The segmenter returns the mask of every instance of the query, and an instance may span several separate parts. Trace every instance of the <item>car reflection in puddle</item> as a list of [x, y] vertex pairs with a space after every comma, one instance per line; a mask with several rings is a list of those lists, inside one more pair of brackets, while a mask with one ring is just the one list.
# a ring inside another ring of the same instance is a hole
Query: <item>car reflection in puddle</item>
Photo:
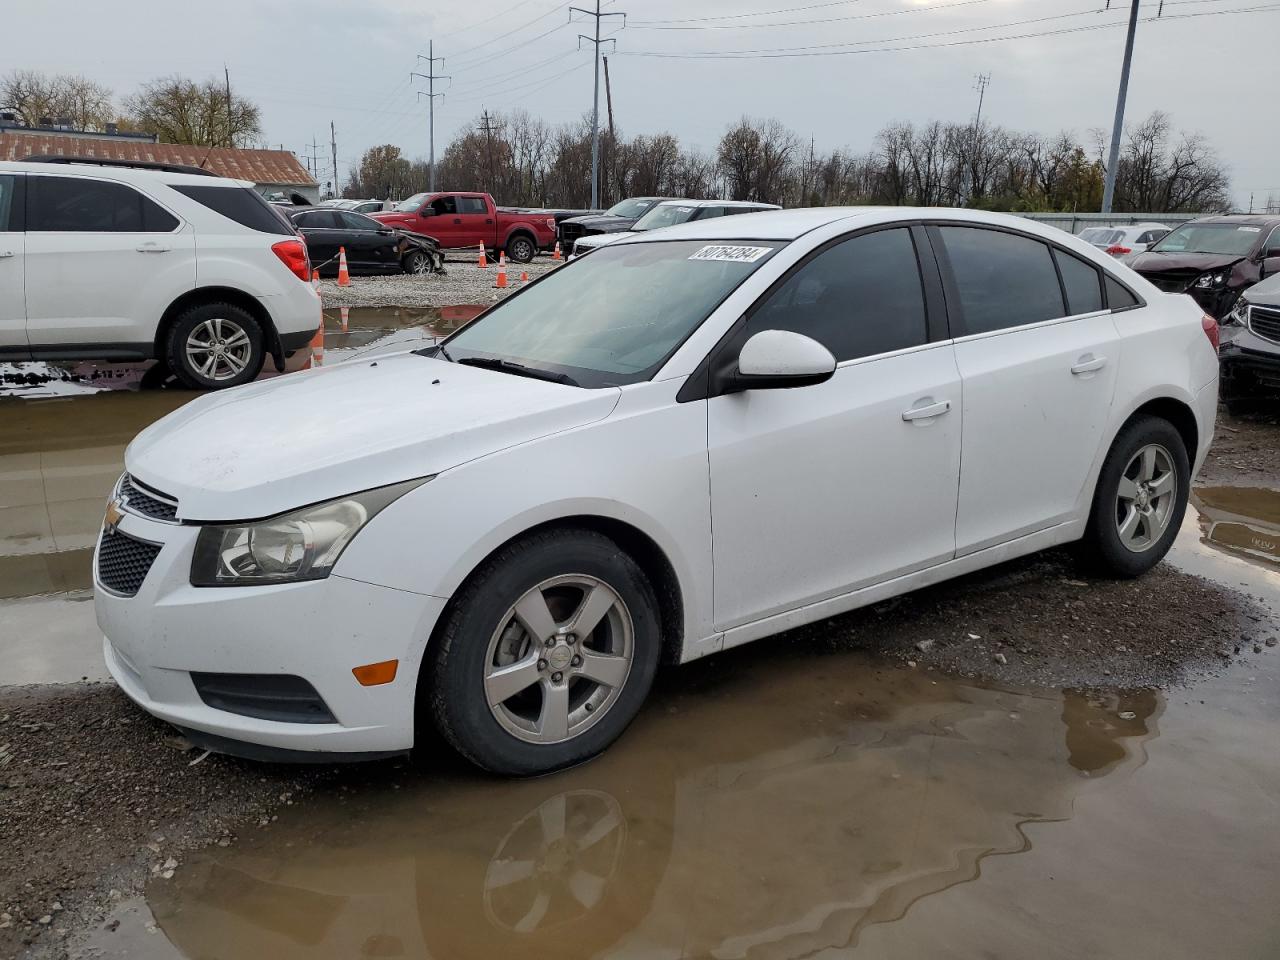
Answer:
[[918, 900], [978, 878], [985, 859], [1029, 851], [1028, 825], [1069, 819], [1079, 791], [1100, 778], [1140, 765], [1164, 702], [1157, 692], [1095, 696], [1074, 692], [1027, 695], [955, 683], [904, 669], [885, 669], [859, 654], [771, 653], [678, 670], [620, 745], [587, 766], [540, 780], [512, 783], [456, 775], [316, 801], [303, 819], [193, 859], [172, 883], [155, 883], [149, 895], [153, 914], [172, 942], [188, 956], [519, 958], [626, 956], [799, 957], [855, 947], [867, 927], [897, 920]]
[[1233, 555], [1266, 565], [1280, 565], [1280, 491], [1258, 488], [1228, 487], [1196, 487], [1192, 494], [1192, 505], [1199, 515], [1200, 532], [1204, 542]]

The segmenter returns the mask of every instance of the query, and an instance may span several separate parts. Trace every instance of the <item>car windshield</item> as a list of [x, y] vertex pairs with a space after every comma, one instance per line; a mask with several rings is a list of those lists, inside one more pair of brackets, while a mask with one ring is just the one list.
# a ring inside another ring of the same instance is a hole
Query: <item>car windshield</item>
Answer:
[[630, 230], [635, 231], [646, 231], [683, 223], [693, 218], [698, 208], [687, 204], [669, 203], [663, 203], [654, 207], [637, 220]]
[[1218, 255], [1247, 256], [1259, 242], [1263, 230], [1258, 226], [1223, 223], [1213, 223], [1199, 224], [1191, 223], [1179, 226], [1150, 248], [1152, 252], [1167, 253], [1194, 253]]
[[443, 343], [442, 357], [458, 362], [500, 360], [548, 375], [563, 375], [584, 388], [620, 385], [647, 380], [725, 298], [772, 255], [781, 244], [756, 241], [672, 241], [610, 245], [553, 272], [488, 311]]
[[657, 201], [643, 198], [632, 198], [620, 202], [606, 211], [607, 215], [630, 218], [638, 218]]
[[396, 204], [393, 209], [398, 212], [413, 212], [420, 208], [430, 194], [428, 193], [418, 193]]

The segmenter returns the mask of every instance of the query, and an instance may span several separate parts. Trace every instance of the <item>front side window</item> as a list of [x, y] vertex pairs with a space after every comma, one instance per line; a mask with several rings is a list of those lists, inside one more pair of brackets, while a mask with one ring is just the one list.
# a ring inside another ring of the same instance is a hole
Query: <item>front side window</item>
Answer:
[[341, 211], [337, 214], [343, 227], [350, 230], [363, 231], [378, 231], [382, 225], [368, 217], [347, 211]]
[[749, 322], [750, 333], [773, 329], [793, 331], [813, 338], [828, 348], [839, 362], [920, 345], [928, 341], [925, 302], [915, 247], [908, 228], [892, 228], [850, 238], [822, 251], [799, 268], [756, 309]]
[[1102, 310], [1103, 303], [1098, 269], [1079, 258], [1060, 250], [1054, 250], [1054, 255], [1057, 261], [1068, 300], [1068, 310], [1070, 315], [1076, 315]]
[[1050, 249], [1045, 243], [1021, 235], [974, 227], [942, 226], [939, 230], [951, 269], [967, 334], [984, 333], [1064, 317], [1066, 310]]
[[459, 198], [459, 212], [463, 214], [481, 215], [487, 214], [488, 210], [485, 200], [481, 197], [464, 196]]
[[177, 219], [137, 191], [125, 184], [83, 178], [32, 176], [28, 178], [28, 231], [43, 232], [169, 232], [178, 226]]
[[1151, 252], [1170, 253], [1194, 253], [1229, 256], [1248, 256], [1259, 244], [1262, 238], [1262, 227], [1245, 224], [1240, 225], [1229, 223], [1188, 223], [1174, 229], [1151, 248]]
[[442, 196], [434, 199], [430, 205], [437, 215], [452, 215], [458, 213], [458, 207], [455, 196]]
[[483, 364], [502, 361], [545, 374], [562, 375], [584, 388], [619, 385], [650, 379], [667, 359], [732, 291], [771, 257], [780, 244], [756, 241], [672, 241], [608, 245], [547, 275], [503, 301], [446, 341], [437, 355], [455, 362]]

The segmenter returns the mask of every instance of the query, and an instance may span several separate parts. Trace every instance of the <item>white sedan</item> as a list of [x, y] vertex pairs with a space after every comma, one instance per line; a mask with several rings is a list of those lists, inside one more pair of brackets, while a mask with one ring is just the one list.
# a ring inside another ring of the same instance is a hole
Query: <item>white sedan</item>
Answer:
[[1125, 226], [1093, 227], [1083, 230], [1079, 235], [1081, 239], [1114, 257], [1124, 257], [1144, 252], [1170, 232], [1172, 228], [1158, 223], [1139, 223]]
[[568, 259], [574, 259], [602, 246], [610, 244], [635, 234], [695, 221], [781, 209], [778, 205], [749, 201], [717, 200], [667, 200], [654, 205], [627, 230], [619, 232], [589, 235], [576, 241]]
[[529, 284], [436, 347], [292, 375], [197, 399], [149, 428], [131, 444], [95, 555], [95, 600], [108, 668], [129, 697], [203, 746], [251, 756], [327, 759], [407, 752], [428, 723], [475, 764], [508, 775], [535, 774], [583, 761], [615, 741], [641, 708], [660, 661], [684, 662], [1047, 547], [1078, 541], [1096, 568], [1120, 576], [1139, 576], [1165, 555], [1181, 523], [1191, 480], [1211, 443], [1217, 390], [1216, 324], [1184, 296], [1165, 294], [1087, 243], [1022, 219], [968, 210], [803, 209], [692, 223], [620, 241]]

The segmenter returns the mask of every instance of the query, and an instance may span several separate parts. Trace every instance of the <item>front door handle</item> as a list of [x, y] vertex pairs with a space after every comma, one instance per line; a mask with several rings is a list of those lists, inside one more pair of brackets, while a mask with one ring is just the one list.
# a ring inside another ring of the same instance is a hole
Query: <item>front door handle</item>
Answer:
[[0, 252], [0, 258], [10, 258], [15, 256], [14, 252], [10, 250], [4, 250]]
[[453, 222], [460, 225], [462, 222], [461, 218], [455, 218]]
[[1095, 372], [1103, 368], [1107, 362], [1107, 358], [1104, 356], [1095, 357], [1092, 353], [1083, 355], [1070, 369], [1072, 374], [1077, 376]]
[[946, 400], [934, 402], [929, 402], [933, 398], [924, 398], [923, 402], [919, 400], [916, 405], [902, 413], [902, 420], [907, 422], [935, 418], [946, 414], [950, 409], [950, 402]]
[[137, 251], [143, 253], [159, 253], [171, 251], [170, 245], [154, 242], [144, 242], [136, 247]]
[[491, 225], [495, 222], [490, 218], [485, 221], [487, 225]]

